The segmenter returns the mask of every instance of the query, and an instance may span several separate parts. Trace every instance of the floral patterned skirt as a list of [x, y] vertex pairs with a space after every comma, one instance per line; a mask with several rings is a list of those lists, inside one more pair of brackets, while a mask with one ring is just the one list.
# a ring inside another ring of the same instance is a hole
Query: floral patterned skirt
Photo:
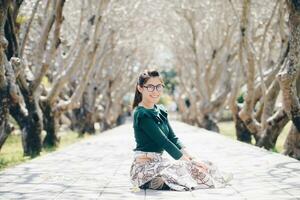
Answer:
[[134, 160], [131, 166], [130, 173], [130, 177], [134, 188], [140, 188], [151, 181], [157, 183], [158, 178], [163, 181], [164, 185], [168, 186], [172, 190], [180, 191], [184, 191], [205, 188], [218, 188], [223, 187], [233, 178], [231, 173], [220, 172], [214, 164], [208, 161], [201, 161], [208, 166], [208, 170], [200, 167], [193, 161], [170, 160], [166, 158], [162, 157], [162, 154], [153, 152], [146, 152], [136, 151], [135, 153]]

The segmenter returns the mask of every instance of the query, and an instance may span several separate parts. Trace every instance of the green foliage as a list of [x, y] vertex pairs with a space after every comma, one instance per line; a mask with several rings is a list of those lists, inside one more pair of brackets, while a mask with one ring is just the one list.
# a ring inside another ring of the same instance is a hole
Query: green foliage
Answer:
[[277, 149], [276, 147], [275, 147], [271, 149], [271, 151], [276, 153], [280, 153]]
[[238, 104], [239, 103], [243, 103], [244, 101], [244, 93], [243, 93], [239, 95], [237, 99]]
[[42, 79], [42, 85], [47, 88], [50, 88], [51, 87], [51, 83], [48, 78], [49, 77], [44, 76]]
[[159, 104], [167, 105], [172, 101], [171, 97], [167, 94], [163, 94], [160, 98], [160, 99], [158, 103]]
[[165, 70], [161, 72], [161, 74], [163, 78], [165, 86], [165, 89], [166, 93], [173, 94], [174, 91], [176, 86], [178, 85], [178, 81], [176, 79], [177, 74], [176, 73], [174, 70], [175, 69], [170, 69], [172, 70], [165, 71]]
[[16, 19], [16, 23], [19, 24], [23, 24], [27, 22], [28, 21], [28, 17], [23, 15], [18, 15]]

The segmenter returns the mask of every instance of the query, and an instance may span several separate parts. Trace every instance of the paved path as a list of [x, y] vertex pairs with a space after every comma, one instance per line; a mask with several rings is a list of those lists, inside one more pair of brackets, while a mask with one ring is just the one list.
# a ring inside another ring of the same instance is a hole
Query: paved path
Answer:
[[178, 199], [182, 200], [195, 199], [211, 200], [224, 199], [260, 199], [264, 200], [271, 199], [275, 200], [294, 199], [300, 199], [300, 162], [284, 156], [266, 151], [262, 149], [226, 138], [224, 136], [178, 122], [172, 121], [172, 126], [179, 137], [192, 153], [200, 158], [215, 162], [222, 170], [234, 172], [234, 179], [228, 187], [221, 189], [206, 189], [187, 192], [143, 190], [136, 193], [130, 191], [129, 170], [132, 159], [132, 150], [134, 146], [133, 132], [130, 124], [121, 126], [67, 147], [58, 151], [6, 170], [0, 173], [0, 199], [8, 200], [13, 199], [39, 199], [69, 199], [75, 200], [79, 199], [128, 200], [148, 200]]

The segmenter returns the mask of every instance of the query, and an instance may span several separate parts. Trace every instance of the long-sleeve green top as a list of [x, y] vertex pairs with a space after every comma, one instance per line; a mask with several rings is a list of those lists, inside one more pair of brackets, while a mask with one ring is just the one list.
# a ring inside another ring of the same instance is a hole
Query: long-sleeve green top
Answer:
[[184, 147], [174, 133], [170, 125], [167, 117], [168, 115], [167, 111], [163, 105], [154, 105], [154, 108], [150, 109], [145, 108], [141, 106], [137, 106], [134, 112], [134, 121], [133, 123], [135, 139], [136, 143], [136, 147], [133, 151], [156, 152], [161, 153], [165, 150], [175, 159], [177, 160], [183, 155], [180, 149]]

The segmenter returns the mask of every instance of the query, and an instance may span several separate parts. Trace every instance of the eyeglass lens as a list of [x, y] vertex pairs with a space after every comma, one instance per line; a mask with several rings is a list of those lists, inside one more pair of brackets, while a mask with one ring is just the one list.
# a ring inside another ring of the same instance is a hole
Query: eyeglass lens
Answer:
[[163, 87], [161, 84], [155, 86], [151, 84], [147, 85], [149, 86], [145, 86], [149, 92], [153, 92], [155, 89], [155, 87], [158, 92], [162, 91]]

